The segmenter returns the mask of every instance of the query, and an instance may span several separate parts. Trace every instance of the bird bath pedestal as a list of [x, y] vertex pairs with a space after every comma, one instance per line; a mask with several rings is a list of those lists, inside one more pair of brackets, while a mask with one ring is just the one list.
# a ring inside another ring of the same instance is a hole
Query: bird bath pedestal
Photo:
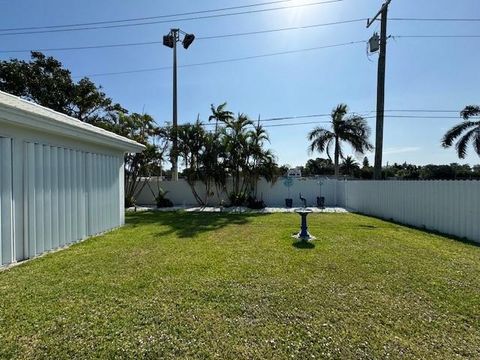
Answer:
[[297, 212], [301, 217], [301, 229], [299, 233], [295, 235], [291, 236], [294, 238], [303, 241], [309, 241], [317, 239], [314, 237], [308, 232], [307, 219], [308, 214], [312, 213], [312, 210], [311, 210], [304, 208], [302, 209], [295, 210], [296, 214]]

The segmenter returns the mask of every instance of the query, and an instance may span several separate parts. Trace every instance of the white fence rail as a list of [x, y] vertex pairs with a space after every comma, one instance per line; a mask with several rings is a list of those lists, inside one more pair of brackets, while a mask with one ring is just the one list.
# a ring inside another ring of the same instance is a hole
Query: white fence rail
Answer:
[[[299, 197], [299, 192], [306, 198], [308, 206], [316, 206], [316, 197], [320, 194], [325, 197], [326, 206], [341, 206], [353, 211], [409, 225], [436, 231], [475, 241], [480, 243], [480, 181], [348, 181], [328, 179], [321, 179], [322, 184], [321, 188], [318, 180], [295, 180], [289, 194], [294, 201], [294, 206], [302, 206]], [[151, 179], [149, 183], [145, 185], [137, 198], [138, 204], [147, 205], [155, 205], [155, 200], [151, 190], [155, 193], [159, 186], [168, 192], [167, 197], [177, 205], [191, 206], [197, 204], [187, 183], [182, 180], [175, 182], [163, 181], [159, 182], [155, 179]], [[281, 179], [272, 185], [264, 181], [260, 182], [258, 188], [258, 197], [262, 197], [267, 206], [285, 206], [285, 200], [288, 196], [288, 190]], [[210, 198], [209, 204], [216, 205], [223, 199], [227, 202], [228, 197], [226, 193], [216, 194]], [[203, 186], [197, 186], [199, 193], [205, 195], [201, 190]]]
[[357, 212], [417, 227], [440, 232], [475, 241], [480, 243], [480, 181], [350, 181], [342, 183], [344, 200], [340, 205]]

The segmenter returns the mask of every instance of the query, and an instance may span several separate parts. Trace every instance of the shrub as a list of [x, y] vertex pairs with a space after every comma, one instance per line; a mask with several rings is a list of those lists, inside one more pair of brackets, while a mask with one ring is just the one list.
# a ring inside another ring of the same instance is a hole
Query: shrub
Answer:
[[246, 202], [246, 198], [245, 194], [240, 193], [240, 194], [235, 193], [231, 193], [229, 196], [230, 206], [243, 206]]
[[155, 199], [156, 200], [156, 204], [158, 208], [162, 208], [173, 207], [173, 202], [164, 196], [169, 192], [162, 189], [160, 187], [159, 190], [158, 194]]
[[158, 208], [162, 208], [173, 207], [173, 202], [170, 200], [166, 198], [157, 198], [156, 200], [157, 206]]
[[247, 198], [247, 207], [251, 209], [264, 209], [266, 206], [263, 200], [259, 200], [251, 196]]

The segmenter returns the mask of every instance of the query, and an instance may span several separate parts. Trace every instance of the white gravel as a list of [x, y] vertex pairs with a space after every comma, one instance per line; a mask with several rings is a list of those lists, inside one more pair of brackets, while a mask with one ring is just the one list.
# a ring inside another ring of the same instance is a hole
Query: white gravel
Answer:
[[[150, 211], [169, 212], [182, 210], [188, 212], [205, 212], [209, 213], [213, 212], [236, 213], [292, 213], [303, 208], [266, 207], [268, 208], [257, 210], [251, 209], [244, 207], [189, 207], [177, 206], [169, 208], [157, 208], [153, 206], [137, 206], [136, 208], [132, 207], [127, 209], [128, 212], [141, 212]], [[349, 213], [346, 209], [338, 207], [328, 207], [323, 209], [312, 207], [308, 207], [307, 209], [314, 213]]]

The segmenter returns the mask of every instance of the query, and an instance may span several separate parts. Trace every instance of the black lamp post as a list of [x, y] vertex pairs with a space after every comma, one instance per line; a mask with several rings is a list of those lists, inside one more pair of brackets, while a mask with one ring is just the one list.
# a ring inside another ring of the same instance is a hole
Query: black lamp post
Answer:
[[[173, 49], [173, 125], [173, 141], [172, 148], [173, 156], [171, 160], [172, 162], [172, 181], [178, 181], [178, 142], [177, 135], [178, 123], [177, 100], [177, 43], [181, 41], [184, 48], [188, 49], [196, 37], [192, 34], [188, 34], [179, 29], [171, 29], [169, 33], [163, 37], [163, 45]], [[179, 39], [181, 34], [183, 35], [183, 40]]]

